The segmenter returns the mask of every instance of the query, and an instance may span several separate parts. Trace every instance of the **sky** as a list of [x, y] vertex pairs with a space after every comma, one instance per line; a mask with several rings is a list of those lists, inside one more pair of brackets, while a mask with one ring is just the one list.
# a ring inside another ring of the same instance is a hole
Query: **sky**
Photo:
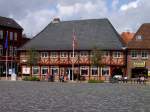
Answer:
[[136, 32], [139, 27], [144, 23], [150, 23], [150, 13], [149, 15], [150, 7], [150, 0], [0, 0], [0, 16], [3, 16], [12, 18], [18, 22], [23, 28], [24, 30], [23, 34], [24, 33], [31, 37], [37, 34], [53, 20], [53, 18], [59, 17], [61, 21], [73, 20], [84, 19], [93, 19], [104, 18], [108, 18], [112, 24], [119, 33], [126, 31]]

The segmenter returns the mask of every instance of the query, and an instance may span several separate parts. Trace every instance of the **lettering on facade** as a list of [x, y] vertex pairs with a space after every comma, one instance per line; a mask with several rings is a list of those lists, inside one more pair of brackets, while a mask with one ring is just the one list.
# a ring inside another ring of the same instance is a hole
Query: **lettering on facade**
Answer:
[[133, 62], [133, 66], [136, 67], [145, 67], [146, 63], [145, 65], [145, 61], [140, 61], [142, 62]]

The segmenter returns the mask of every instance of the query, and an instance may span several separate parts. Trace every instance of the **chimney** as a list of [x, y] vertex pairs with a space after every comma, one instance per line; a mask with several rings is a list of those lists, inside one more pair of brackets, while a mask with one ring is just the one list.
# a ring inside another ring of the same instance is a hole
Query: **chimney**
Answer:
[[52, 22], [53, 23], [59, 23], [60, 21], [60, 19], [58, 18], [54, 18]]

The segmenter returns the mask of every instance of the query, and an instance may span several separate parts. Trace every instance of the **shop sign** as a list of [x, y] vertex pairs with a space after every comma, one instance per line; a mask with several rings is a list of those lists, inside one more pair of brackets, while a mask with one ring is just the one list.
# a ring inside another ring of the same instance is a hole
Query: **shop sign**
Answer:
[[30, 74], [30, 67], [23, 67], [22, 69], [22, 73], [25, 74]]
[[145, 61], [141, 61], [143, 62], [133, 62], [133, 66], [136, 67], [145, 67]]

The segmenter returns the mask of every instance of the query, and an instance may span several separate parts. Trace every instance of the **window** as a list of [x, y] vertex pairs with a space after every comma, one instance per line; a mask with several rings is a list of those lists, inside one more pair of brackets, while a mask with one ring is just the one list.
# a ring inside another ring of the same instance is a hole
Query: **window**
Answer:
[[121, 52], [115, 51], [117, 52], [113, 52], [113, 57], [116, 58], [120, 58], [121, 56]]
[[[77, 52], [74, 52], [74, 57], [78, 56], [77, 55]], [[73, 57], [73, 52], [71, 52], [70, 55], [70, 57]]]
[[14, 36], [14, 40], [17, 40], [17, 33], [15, 31]]
[[53, 58], [56, 58], [57, 56], [57, 52], [51, 52], [50, 56]]
[[109, 76], [109, 67], [102, 67], [101, 72], [102, 76]]
[[3, 32], [4, 31], [0, 30], [0, 39], [3, 39]]
[[109, 55], [109, 51], [103, 51], [103, 55], [104, 57], [108, 57]]
[[13, 40], [13, 32], [10, 32], [10, 40]]
[[80, 56], [82, 57], [86, 57], [88, 54], [88, 52], [82, 51], [84, 52], [80, 52]]
[[67, 57], [67, 52], [61, 52], [61, 57]]
[[9, 55], [12, 56], [13, 56], [13, 46], [9, 46]]
[[146, 51], [141, 51], [141, 57], [144, 58], [148, 58], [148, 52]]
[[4, 47], [0, 46], [0, 56], [4, 55], [3, 54], [3, 48]]
[[51, 74], [54, 75], [58, 75], [59, 73], [59, 68], [55, 67], [51, 67]]
[[33, 75], [38, 75], [39, 73], [39, 68], [37, 67], [33, 67]]
[[41, 72], [42, 75], [47, 75], [48, 73], [48, 67], [42, 67], [41, 70], [42, 74]]
[[88, 75], [88, 67], [81, 67], [80, 71], [81, 73], [79, 74], [84, 75]]
[[96, 67], [92, 67], [91, 70], [92, 73], [90, 74], [94, 75], [98, 75], [98, 68]]
[[137, 58], [138, 52], [136, 51], [131, 51], [131, 57], [133, 58]]
[[142, 35], [137, 35], [136, 38], [136, 40], [142, 40], [143, 39]]
[[48, 52], [42, 52], [41, 55], [42, 58], [48, 58]]

